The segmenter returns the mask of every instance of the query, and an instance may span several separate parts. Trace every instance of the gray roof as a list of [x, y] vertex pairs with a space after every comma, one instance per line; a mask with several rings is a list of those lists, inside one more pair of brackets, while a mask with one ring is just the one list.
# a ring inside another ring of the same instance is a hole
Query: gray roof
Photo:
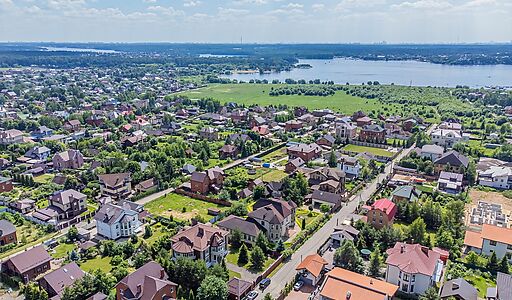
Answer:
[[41, 246], [37, 246], [12, 257], [10, 260], [17, 270], [22, 274], [26, 272], [52, 260], [52, 259], [46, 250]]
[[217, 223], [217, 226], [221, 228], [232, 230], [238, 229], [241, 232], [248, 235], [256, 237], [259, 234], [260, 230], [256, 224], [252, 222], [246, 220], [237, 216], [232, 215], [230, 216], [229, 216], [223, 220]]
[[1, 221], [0, 219], [0, 237], [8, 235], [13, 233], [16, 232], [16, 228], [15, 227], [11, 222], [2, 219]]
[[324, 191], [318, 190], [314, 190], [312, 194], [312, 199], [314, 200], [331, 203], [335, 205], [339, 204], [341, 201], [341, 195]]
[[442, 299], [443, 298], [453, 296], [457, 296], [462, 300], [477, 300], [477, 293], [478, 295], [477, 289], [470, 284], [462, 278], [458, 278], [445, 282], [441, 289], [440, 295]]
[[58, 294], [64, 291], [65, 288], [74, 284], [76, 280], [82, 278], [85, 274], [75, 262], [72, 262], [66, 265], [65, 265], [60, 268], [49, 273], [43, 277], [43, 278], [54, 291]]
[[497, 286], [497, 296], [501, 299], [512, 299], [512, 275], [507, 274], [499, 272], [498, 271], [497, 278], [497, 282], [496, 280]]
[[465, 156], [456, 151], [452, 150], [450, 151], [445, 153], [439, 158], [434, 161], [434, 164], [440, 164], [445, 165], [449, 164], [452, 166], [462, 166], [467, 167], [469, 163], [469, 159]]
[[442, 146], [434, 145], [425, 145], [421, 148], [421, 152], [425, 152], [429, 153], [440, 154], [440, 155], [444, 153], [444, 149]]
[[134, 217], [138, 213], [126, 207], [122, 207], [111, 203], [106, 203], [101, 207], [95, 215], [94, 219], [98, 222], [106, 223], [110, 225], [114, 223], [124, 216], [128, 215]]
[[403, 185], [405, 186], [399, 186], [392, 192], [392, 196], [394, 196], [406, 198], [410, 200], [410, 201], [414, 201], [416, 199], [420, 196], [422, 192], [413, 186], [407, 185]]
[[284, 216], [277, 211], [272, 205], [268, 205], [254, 210], [247, 215], [251, 218], [259, 220], [263, 220], [272, 224], [282, 224], [284, 220]]

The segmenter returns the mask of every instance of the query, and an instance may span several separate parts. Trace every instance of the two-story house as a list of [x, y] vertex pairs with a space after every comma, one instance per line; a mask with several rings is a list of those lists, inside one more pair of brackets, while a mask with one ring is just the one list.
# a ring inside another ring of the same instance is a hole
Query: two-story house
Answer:
[[386, 130], [379, 125], [373, 124], [371, 125], [366, 125], [361, 128], [359, 135], [359, 140], [364, 142], [375, 143], [384, 143], [386, 140]]
[[126, 205], [124, 206], [116, 205], [112, 203], [106, 203], [99, 209], [94, 217], [96, 224], [98, 234], [109, 239], [114, 240], [121, 238], [127, 238], [140, 231], [142, 224], [138, 218], [139, 214], [138, 212], [131, 209]]
[[42, 245], [40, 245], [20, 253], [6, 260], [2, 266], [2, 272], [8, 275], [19, 277], [25, 283], [35, 279], [38, 276], [50, 270], [51, 268], [50, 263], [52, 259], [49, 254]]
[[78, 169], [82, 167], [84, 163], [83, 156], [79, 150], [70, 149], [56, 154], [55, 154], [52, 159], [54, 170], [74, 169]]
[[469, 159], [465, 156], [456, 151], [452, 150], [445, 153], [440, 157], [434, 161], [434, 169], [436, 174], [440, 174], [441, 171], [445, 171], [450, 172], [463, 174], [467, 168], [469, 163]]
[[218, 167], [213, 168], [209, 169], [204, 172], [193, 172], [191, 176], [190, 183], [190, 187], [191, 191], [195, 193], [206, 194], [209, 192], [218, 192], [222, 187], [224, 180], [224, 173], [222, 169]]
[[442, 156], [444, 152], [444, 148], [442, 146], [436, 145], [423, 145], [420, 151], [420, 157], [426, 159], [430, 159], [428, 160], [434, 161], [441, 157]]
[[115, 287], [116, 293], [116, 300], [138, 300], [177, 299], [177, 284], [169, 281], [169, 277], [162, 266], [153, 261], [150, 261], [132, 273], [123, 278]]
[[64, 123], [63, 128], [64, 129], [67, 131], [72, 132], [76, 132], [80, 130], [81, 126], [81, 124], [79, 120], [69, 120]]
[[512, 167], [508, 166], [491, 166], [484, 170], [478, 170], [478, 181], [479, 185], [485, 186], [502, 190], [507, 190], [512, 188]]
[[10, 130], [6, 130], [0, 131], [0, 145], [11, 145], [21, 143], [23, 142], [23, 134], [24, 133], [19, 130], [15, 129], [8, 129]]
[[367, 213], [367, 222], [374, 227], [378, 229], [389, 226], [392, 224], [397, 211], [396, 205], [391, 201], [385, 198], [383, 198], [374, 202], [370, 207]]
[[75, 282], [85, 276], [85, 272], [81, 270], [79, 266], [75, 262], [71, 262], [47, 274], [39, 280], [39, 285], [47, 292], [49, 297], [54, 300], [61, 299], [61, 297], [67, 287], [71, 287]]
[[357, 126], [354, 125], [349, 122], [338, 122], [340, 123], [336, 123], [335, 132], [336, 137], [340, 139], [344, 142], [348, 139], [349, 140], [355, 139], [357, 135]]
[[59, 220], [66, 219], [70, 219], [75, 217], [79, 215], [83, 212], [87, 210], [87, 196], [84, 194], [72, 189], [67, 190], [59, 191], [50, 196], [49, 203], [50, 204], [49, 208], [51, 208], [57, 212]]
[[221, 262], [228, 253], [228, 232], [222, 229], [199, 223], [191, 227], [185, 229], [179, 232], [171, 238], [172, 258], [175, 259], [182, 257], [198, 260], [204, 260], [208, 267]]
[[26, 157], [34, 160], [41, 161], [46, 161], [46, 159], [50, 156], [51, 152], [51, 151], [48, 147], [42, 146], [35, 146], [29, 150], [23, 155]]
[[299, 144], [293, 145], [287, 148], [287, 154], [289, 155], [289, 159], [293, 159], [299, 157], [303, 160], [303, 161], [308, 162], [321, 156], [322, 148], [318, 145], [315, 143], [311, 143], [313, 144]]
[[443, 265], [440, 254], [426, 247], [419, 244], [406, 244], [401, 242], [397, 242], [394, 247], [387, 250], [386, 269], [385, 279], [389, 283], [399, 286], [399, 290], [403, 293], [409, 295], [422, 295], [431, 287], [441, 280]]
[[17, 242], [16, 229], [14, 225], [10, 222], [7, 220], [2, 219], [1, 221], [0, 219], [0, 246], [3, 246], [8, 244], [15, 243]]
[[211, 141], [214, 141], [219, 139], [219, 134], [218, 129], [211, 127], [203, 127], [199, 132], [199, 136], [204, 139]]
[[131, 195], [131, 173], [118, 173], [98, 175], [100, 185], [100, 189], [102, 196], [110, 197], [114, 200], [118, 200], [125, 199]]
[[227, 231], [231, 234], [236, 230], [240, 231], [242, 237], [242, 241], [248, 244], [252, 245], [255, 243], [256, 239], [259, 234], [263, 229], [259, 224], [260, 223], [255, 222], [249, 218], [247, 220], [240, 217], [234, 215], [230, 215], [217, 223], [218, 227]]
[[464, 134], [461, 130], [441, 129], [437, 129], [432, 131], [430, 135], [431, 137], [432, 143], [447, 148], [452, 148], [456, 143], [460, 142], [469, 141], [469, 134]]
[[345, 155], [343, 155], [338, 159], [338, 163], [337, 164], [338, 168], [344, 172], [345, 172], [346, 176], [352, 178], [358, 178], [360, 174], [362, 167], [362, 166], [359, 161], [358, 158]]
[[494, 252], [499, 260], [506, 255], [512, 256], [512, 229], [508, 228], [500, 227], [488, 224], [483, 224], [481, 232], [478, 232], [467, 230], [465, 235], [464, 244], [466, 248], [466, 252], [473, 251], [479, 254], [483, 254], [489, 256]]
[[253, 206], [253, 211], [248, 214], [248, 218], [259, 224], [264, 230], [268, 240], [272, 242], [284, 241], [289, 235], [288, 230], [295, 227], [295, 223], [296, 209], [297, 207], [295, 203], [291, 201], [286, 202], [286, 201], [275, 199], [259, 199]]

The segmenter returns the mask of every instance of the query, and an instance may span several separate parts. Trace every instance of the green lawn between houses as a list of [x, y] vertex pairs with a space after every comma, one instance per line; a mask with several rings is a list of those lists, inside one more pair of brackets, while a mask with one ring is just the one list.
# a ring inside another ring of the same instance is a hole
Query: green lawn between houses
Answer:
[[69, 253], [73, 250], [76, 249], [76, 245], [72, 243], [62, 243], [55, 247], [51, 253], [51, 256], [56, 259], [68, 257]]
[[285, 84], [270, 84], [266, 85], [256, 84], [212, 84], [206, 87], [181, 93], [193, 99], [207, 98], [208, 97], [218, 100], [222, 103], [229, 102], [234, 102], [247, 105], [256, 104], [264, 106], [280, 104], [285, 104], [291, 107], [300, 106], [304, 106], [310, 109], [330, 109], [337, 112], [350, 114], [358, 110], [369, 111], [381, 108], [384, 106], [376, 100], [369, 100], [349, 95], [342, 91], [337, 91], [335, 95], [326, 97], [318, 96], [292, 95], [270, 96], [268, 94], [271, 88], [277, 88], [281, 86], [285, 86]]
[[[238, 265], [238, 251], [234, 252], [229, 251], [231, 252], [226, 256], [226, 261], [234, 265]], [[267, 269], [267, 268], [276, 260], [272, 258], [268, 256], [263, 267], [263, 270]], [[251, 251], [249, 248], [248, 251], [249, 262], [242, 266], [241, 264], [240, 266], [252, 272], [251, 267], [250, 259]]]
[[[227, 207], [195, 199], [174, 193], [171, 193], [166, 196], [161, 197], [145, 204], [145, 209], [153, 215], [158, 216], [168, 217], [172, 216], [177, 219], [182, 220], [188, 220], [197, 215], [201, 216], [205, 220], [210, 220], [213, 216], [208, 215], [208, 208], [215, 208], [226, 211]], [[186, 211], [182, 211], [184, 207]]]
[[384, 149], [357, 145], [349, 144], [342, 148], [342, 150], [350, 151], [353, 152], [362, 153], [366, 152], [372, 154], [385, 157], [392, 157], [394, 153], [388, 151]]
[[90, 273], [94, 270], [99, 269], [105, 272], [109, 272], [112, 270], [112, 266], [110, 263], [112, 258], [110, 257], [102, 257], [98, 255], [98, 256], [92, 259], [86, 261], [80, 264], [80, 268], [86, 272]]
[[478, 297], [484, 299], [485, 299], [486, 294], [487, 290], [488, 287], [492, 287], [496, 286], [496, 283], [491, 280], [485, 278], [481, 276], [472, 275], [468, 275], [464, 277], [464, 278], [478, 290]]

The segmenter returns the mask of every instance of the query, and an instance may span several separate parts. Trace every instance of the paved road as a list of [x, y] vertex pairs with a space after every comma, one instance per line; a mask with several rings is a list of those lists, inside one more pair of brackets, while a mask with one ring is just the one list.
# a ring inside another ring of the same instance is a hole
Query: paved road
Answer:
[[[293, 280], [296, 273], [295, 269], [302, 259], [311, 254], [316, 253], [317, 249], [329, 238], [331, 233], [337, 222], [341, 223], [350, 215], [355, 212], [360, 202], [366, 202], [378, 188], [378, 184], [384, 181], [391, 172], [394, 163], [397, 162], [410, 153], [416, 147], [413, 145], [409, 148], [405, 149], [392, 161], [386, 164], [384, 172], [380, 174], [366, 187], [352, 197], [342, 209], [333, 215], [331, 219], [310, 238], [291, 256], [290, 260], [285, 263], [271, 278], [271, 283], [264, 291], [260, 293], [256, 299], [263, 299], [265, 294], [270, 293], [274, 298], [278, 297], [285, 284]], [[433, 128], [432, 126], [426, 133], [429, 134]]]

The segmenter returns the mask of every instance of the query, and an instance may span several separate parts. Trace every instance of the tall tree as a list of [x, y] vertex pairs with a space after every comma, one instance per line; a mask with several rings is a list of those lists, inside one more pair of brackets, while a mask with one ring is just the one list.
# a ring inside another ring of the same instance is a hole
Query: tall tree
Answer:
[[345, 240], [342, 245], [342, 246], [337, 249], [334, 254], [334, 265], [348, 270], [360, 273], [364, 272], [363, 271], [363, 266], [362, 259], [357, 248], [355, 246], [353, 242], [348, 240]]
[[228, 292], [226, 282], [220, 278], [213, 276], [207, 276], [203, 281], [197, 291], [197, 295], [196, 300], [226, 300], [228, 296]]
[[261, 271], [263, 268], [265, 261], [265, 255], [261, 248], [257, 246], [254, 246], [253, 250], [251, 251], [250, 260], [251, 264], [251, 268], [256, 271]]
[[244, 243], [240, 248], [239, 250], [239, 254], [237, 264], [242, 266], [247, 264], [249, 260], [247, 247], [246, 246]]
[[380, 268], [381, 270], [382, 262], [381, 255], [380, 251], [379, 246], [376, 246], [370, 256], [370, 259], [368, 267], [368, 275], [374, 277], [379, 277], [381, 273]]

